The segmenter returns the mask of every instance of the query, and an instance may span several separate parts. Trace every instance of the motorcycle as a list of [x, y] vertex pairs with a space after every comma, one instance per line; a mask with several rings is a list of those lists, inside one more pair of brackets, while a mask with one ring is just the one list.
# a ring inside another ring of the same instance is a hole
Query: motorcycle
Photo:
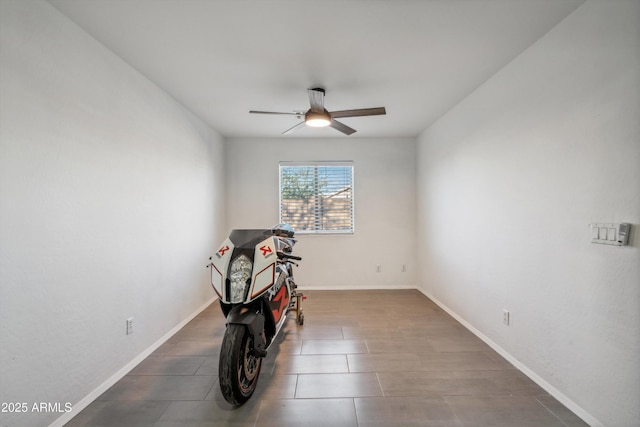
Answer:
[[293, 230], [288, 224], [280, 224], [270, 229], [234, 229], [210, 259], [211, 285], [218, 296], [222, 311], [226, 318], [226, 328], [220, 351], [219, 366], [219, 381], [223, 396], [229, 403], [238, 406], [246, 402], [255, 391], [262, 361], [271, 345], [287, 320], [289, 312], [295, 312], [297, 325], [304, 325], [304, 316], [301, 305], [305, 297], [297, 289], [293, 274], [293, 268], [302, 258], [291, 254], [296, 241]]

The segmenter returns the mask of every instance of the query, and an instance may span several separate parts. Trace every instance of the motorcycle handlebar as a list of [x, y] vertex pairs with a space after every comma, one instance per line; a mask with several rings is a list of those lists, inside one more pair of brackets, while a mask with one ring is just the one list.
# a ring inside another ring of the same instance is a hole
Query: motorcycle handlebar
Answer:
[[302, 258], [297, 256], [287, 254], [283, 252], [277, 252], [278, 259], [279, 258], [284, 259], [299, 260], [297, 261], [302, 260]]

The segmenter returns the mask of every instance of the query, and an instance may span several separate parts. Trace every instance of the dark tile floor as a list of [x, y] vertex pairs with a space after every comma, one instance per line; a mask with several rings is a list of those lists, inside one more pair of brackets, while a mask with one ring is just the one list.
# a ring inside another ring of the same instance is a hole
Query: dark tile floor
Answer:
[[461, 427], [566, 427], [587, 426], [581, 420], [419, 292], [415, 290], [369, 290], [365, 291], [307, 291], [308, 298], [304, 305], [305, 326], [297, 326], [292, 318], [264, 361], [257, 390], [247, 404], [235, 409], [224, 401], [218, 386], [218, 355], [224, 331], [224, 319], [216, 301], [71, 421], [66, 426], [129, 426], [134, 427], [205, 426], [264, 427], [308, 426]]

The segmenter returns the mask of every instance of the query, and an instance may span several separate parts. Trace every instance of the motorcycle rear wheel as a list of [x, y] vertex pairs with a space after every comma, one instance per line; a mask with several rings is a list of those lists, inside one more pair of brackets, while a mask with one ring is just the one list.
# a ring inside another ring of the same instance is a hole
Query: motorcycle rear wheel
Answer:
[[261, 366], [261, 358], [254, 353], [253, 348], [253, 340], [245, 326], [237, 324], [229, 324], [226, 329], [221, 348], [219, 363], [219, 381], [222, 394], [227, 401], [232, 404], [238, 406], [244, 404], [251, 396], [255, 390]]

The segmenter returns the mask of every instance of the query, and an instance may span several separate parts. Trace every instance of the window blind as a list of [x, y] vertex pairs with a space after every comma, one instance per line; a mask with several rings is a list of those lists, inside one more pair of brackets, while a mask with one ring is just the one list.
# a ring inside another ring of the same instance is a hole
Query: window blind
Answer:
[[354, 229], [353, 182], [353, 162], [330, 163], [320, 162], [308, 163], [280, 163], [280, 222], [290, 224], [297, 232], [308, 233], [352, 233]]

